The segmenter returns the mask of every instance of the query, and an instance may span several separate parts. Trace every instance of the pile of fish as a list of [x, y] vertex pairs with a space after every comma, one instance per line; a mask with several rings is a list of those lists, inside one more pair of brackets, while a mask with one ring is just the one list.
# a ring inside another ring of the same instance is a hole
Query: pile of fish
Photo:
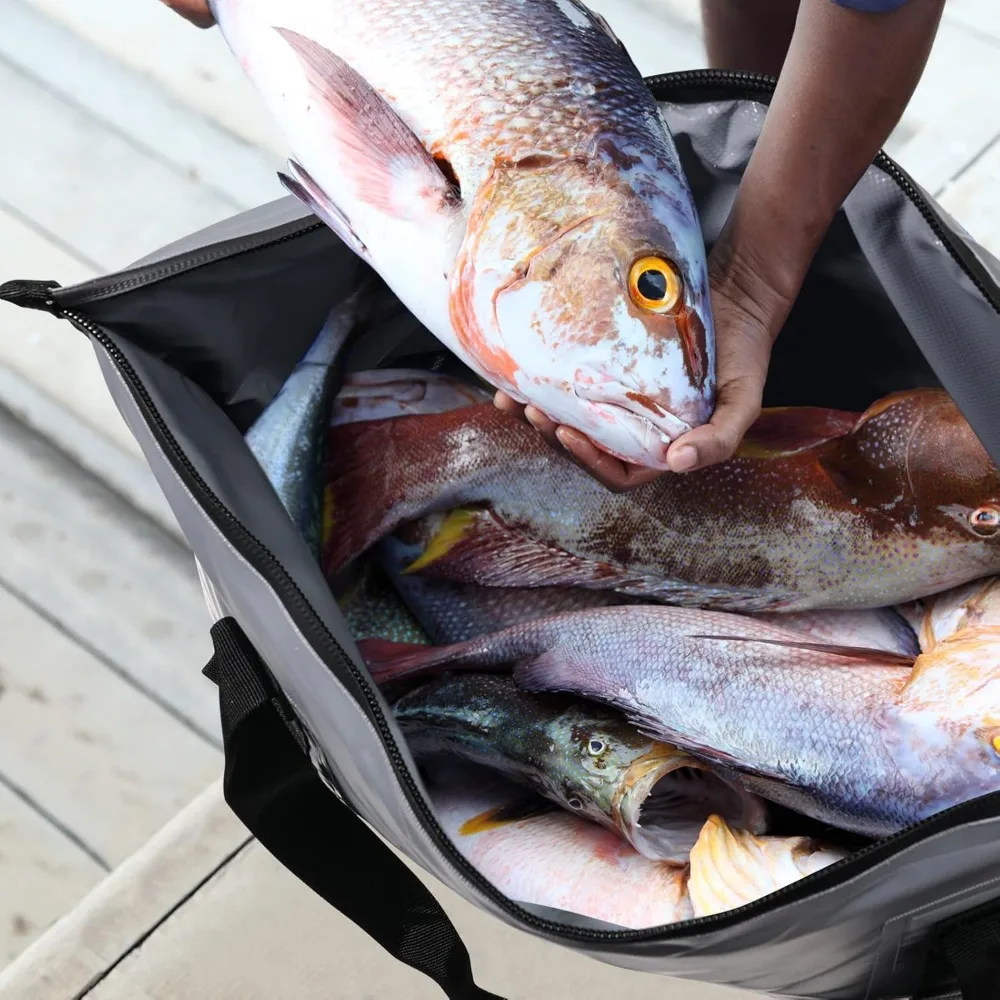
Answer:
[[355, 297], [335, 309], [316, 342], [246, 438], [290, 515], [328, 571], [341, 607], [419, 765], [442, 826], [471, 863], [513, 900], [571, 911], [633, 929], [704, 916], [747, 903], [848, 856], [852, 848], [1000, 787], [1000, 581], [1000, 475], [946, 394], [931, 389], [896, 394], [858, 415], [809, 409], [766, 412], [730, 463], [682, 477], [668, 476], [626, 495], [610, 494], [490, 402], [488, 390], [472, 381], [415, 369], [334, 373], [358, 305]]
[[470, 862], [513, 900], [568, 910], [627, 928], [669, 923], [740, 906], [845, 857], [853, 842], [891, 833], [1000, 785], [1000, 497], [1000, 473], [946, 393], [928, 389], [890, 395], [861, 414], [805, 407], [765, 411], [731, 462], [615, 496], [489, 400], [495, 388], [588, 435], [602, 450], [662, 470], [672, 441], [709, 418], [715, 402], [715, 349], [704, 244], [695, 205], [664, 117], [611, 29], [577, 0], [481, 0], [465, 4], [394, 0], [212, 0], [222, 33], [284, 132], [294, 154], [283, 182], [359, 256], [471, 373], [468, 380], [414, 370], [350, 371], [337, 363], [377, 292], [363, 287], [333, 310], [317, 341], [246, 438], [281, 502], [318, 560], [422, 770], [441, 824]]

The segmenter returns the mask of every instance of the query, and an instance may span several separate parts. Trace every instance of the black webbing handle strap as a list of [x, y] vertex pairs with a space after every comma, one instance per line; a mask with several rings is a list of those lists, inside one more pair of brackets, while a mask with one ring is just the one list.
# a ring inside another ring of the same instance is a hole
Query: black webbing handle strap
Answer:
[[1000, 901], [995, 900], [943, 922], [937, 928], [935, 942], [937, 954], [951, 967], [960, 989], [963, 1000], [997, 1000], [1000, 996]]
[[305, 738], [261, 660], [234, 618], [225, 618], [211, 629], [215, 653], [204, 672], [219, 688], [225, 757], [224, 795], [228, 804], [257, 839], [278, 861], [398, 959], [439, 983], [449, 1000], [504, 1000], [474, 984], [469, 955], [453, 924], [428, 889], [339, 797], [327, 788], [309, 758]]

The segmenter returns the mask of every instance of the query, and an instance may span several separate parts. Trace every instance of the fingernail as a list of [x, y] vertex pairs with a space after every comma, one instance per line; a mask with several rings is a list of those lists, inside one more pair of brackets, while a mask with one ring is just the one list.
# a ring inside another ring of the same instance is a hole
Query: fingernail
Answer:
[[691, 470], [696, 466], [698, 459], [698, 455], [696, 449], [692, 446], [686, 445], [671, 453], [669, 459], [671, 468], [676, 472], [683, 472]]

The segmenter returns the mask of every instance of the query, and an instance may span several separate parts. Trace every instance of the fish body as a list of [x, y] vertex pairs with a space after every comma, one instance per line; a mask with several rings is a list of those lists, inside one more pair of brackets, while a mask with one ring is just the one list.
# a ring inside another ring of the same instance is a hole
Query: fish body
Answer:
[[712, 816], [706, 822], [690, 855], [690, 875], [688, 885], [694, 916], [700, 918], [735, 909], [753, 902], [847, 857], [847, 852], [806, 837], [757, 836], [745, 830], [734, 830], [722, 817]]
[[428, 789], [437, 818], [454, 845], [478, 872], [512, 901], [566, 910], [631, 929], [652, 927], [690, 919], [693, 913], [686, 889], [687, 873], [684, 868], [644, 858], [613, 832], [560, 810], [538, 814], [515, 788], [482, 780], [460, 784], [444, 784]]
[[565, 697], [533, 694], [519, 690], [510, 677], [485, 674], [464, 674], [436, 679], [398, 698], [392, 711], [416, 757], [445, 751], [518, 780], [575, 814], [614, 830], [643, 855], [684, 865], [708, 813], [722, 810], [736, 826], [764, 832], [767, 812], [762, 802], [735, 784], [716, 777], [700, 760], [641, 734], [614, 711]]
[[709, 419], [715, 399], [715, 350], [704, 241], [693, 199], [665, 119], [631, 60], [608, 26], [577, 0], [476, 0], [466, 3], [359, 0], [213, 0], [221, 32], [283, 131], [293, 156], [284, 184], [378, 272], [422, 324], [490, 384], [587, 434], [604, 450], [640, 464], [666, 469], [666, 448], [680, 433]]
[[443, 644], [458, 642], [524, 622], [564, 612], [633, 603], [638, 600], [615, 592], [566, 587], [490, 587], [451, 582], [406, 572], [407, 568], [418, 559], [439, 526], [434, 518], [405, 525], [401, 532], [383, 538], [376, 547], [375, 556], [398, 594], [434, 643]]
[[879, 608], [935, 593], [1000, 570], [1000, 473], [949, 397], [939, 390], [918, 390], [889, 396], [861, 415], [803, 408], [764, 412], [733, 460], [682, 476], [669, 474], [625, 494], [612, 494], [569, 460], [553, 452], [529, 426], [487, 405], [331, 429], [327, 486], [337, 523], [326, 551], [326, 572], [334, 572], [402, 523], [437, 512], [451, 512], [419, 561], [408, 570], [454, 582], [507, 587], [572, 586], [615, 591], [667, 603], [743, 612]]
[[245, 435], [245, 441], [264, 471], [289, 515], [319, 558], [321, 550], [322, 501], [326, 415], [333, 397], [336, 361], [362, 315], [366, 284], [332, 310], [315, 341], [270, 403]]
[[956, 804], [1000, 788], [1000, 672], [996, 658], [984, 656], [973, 640], [934, 661], [934, 650], [916, 660], [881, 651], [822, 645], [793, 632], [742, 616], [680, 608], [637, 606], [578, 612], [526, 624], [454, 646], [411, 651], [369, 647], [363, 651], [374, 677], [382, 679], [464, 667], [501, 671], [513, 664], [515, 681], [526, 690], [567, 692], [616, 707], [643, 732], [739, 773], [746, 789], [833, 826], [871, 836], [884, 836]]

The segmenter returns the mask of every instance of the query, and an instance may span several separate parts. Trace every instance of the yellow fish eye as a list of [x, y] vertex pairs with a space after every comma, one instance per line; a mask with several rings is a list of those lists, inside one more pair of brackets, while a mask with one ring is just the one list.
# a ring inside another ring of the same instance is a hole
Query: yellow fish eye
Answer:
[[990, 537], [1000, 531], [1000, 509], [991, 505], [985, 505], [973, 511], [969, 516], [970, 526], [975, 533], [984, 537]]
[[634, 262], [629, 273], [629, 292], [636, 305], [649, 312], [664, 313], [674, 310], [681, 300], [682, 286], [681, 279], [675, 267], [667, 261], [657, 256], [644, 256]]
[[997, 755], [1000, 756], [1000, 734], [993, 736], [991, 742], [992, 748]]

